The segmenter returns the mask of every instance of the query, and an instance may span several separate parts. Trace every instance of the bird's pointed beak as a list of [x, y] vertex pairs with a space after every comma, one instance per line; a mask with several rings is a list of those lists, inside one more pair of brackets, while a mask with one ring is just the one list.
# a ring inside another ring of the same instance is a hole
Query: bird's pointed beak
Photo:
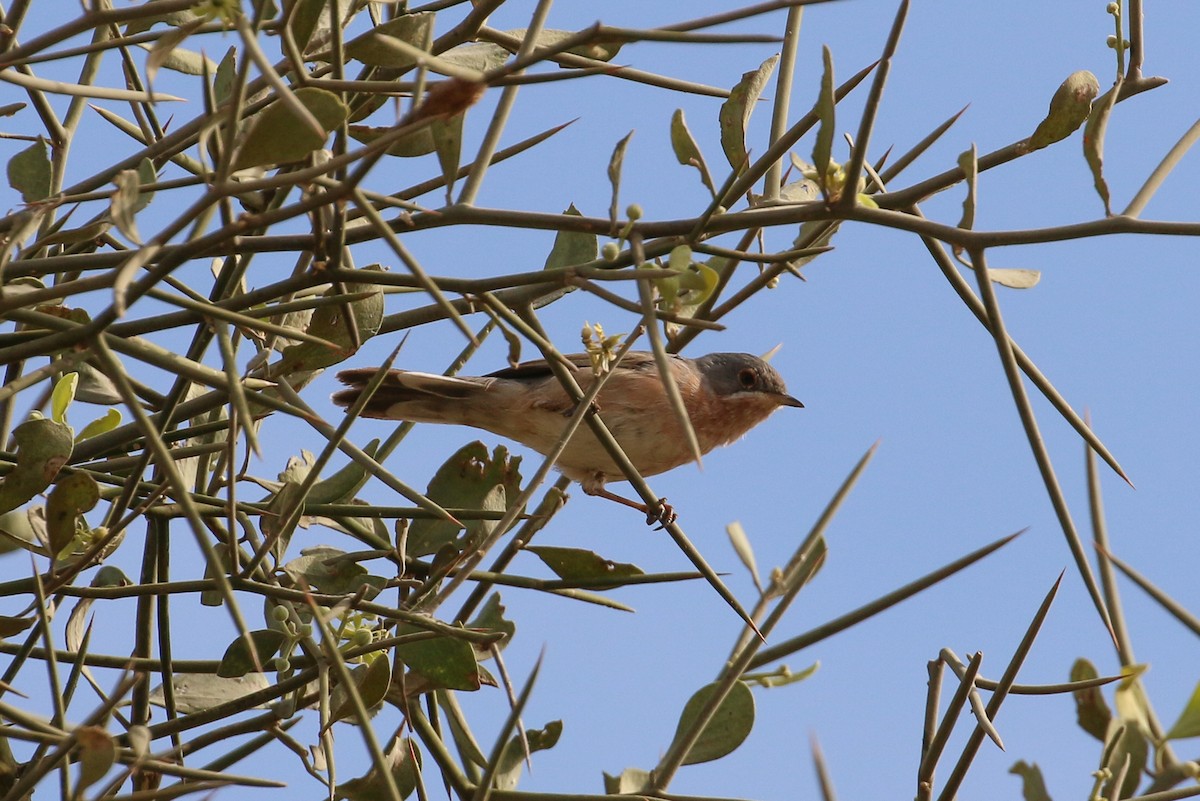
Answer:
[[804, 408], [804, 404], [797, 399], [789, 395], [783, 394], [776, 395], [776, 398], [781, 406], [787, 406], [799, 408]]

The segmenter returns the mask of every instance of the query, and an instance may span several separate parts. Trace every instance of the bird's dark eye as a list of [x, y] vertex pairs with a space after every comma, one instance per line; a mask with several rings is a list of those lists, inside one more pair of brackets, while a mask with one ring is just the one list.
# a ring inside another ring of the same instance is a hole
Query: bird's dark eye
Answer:
[[753, 389], [757, 386], [758, 378], [754, 370], [747, 368], [739, 371], [738, 376], [738, 381], [742, 388], [748, 390]]

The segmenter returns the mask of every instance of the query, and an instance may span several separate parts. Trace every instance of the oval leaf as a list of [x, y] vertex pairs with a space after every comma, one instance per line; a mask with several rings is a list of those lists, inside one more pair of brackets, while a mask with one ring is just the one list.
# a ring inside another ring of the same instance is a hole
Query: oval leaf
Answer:
[[552, 546], [528, 546], [524, 549], [536, 554], [560, 579], [577, 583], [584, 588], [607, 588], [621, 585], [620, 578], [627, 577], [640, 576], [645, 573], [635, 565], [626, 563], [619, 563], [608, 560], [589, 550]]
[[243, 676], [254, 670], [261, 671], [272, 657], [278, 652], [285, 639], [283, 632], [269, 629], [250, 631], [249, 636], [253, 642], [258, 661], [257, 665], [245, 638], [239, 636], [227, 647], [217, 671], [217, 675], [224, 678], [235, 678]]
[[[469, 642], [454, 637], [440, 636], [396, 646], [397, 656], [407, 667], [423, 676], [431, 685], [425, 689], [437, 689], [442, 688], [469, 691], [478, 690], [481, 685], [480, 675], [473, 648]], [[408, 627], [401, 633], [416, 633], [419, 629]]]
[[329, 133], [345, 121], [349, 110], [333, 92], [313, 87], [303, 87], [294, 91], [295, 97], [315, 118], [325, 133], [320, 136], [310, 130], [286, 104], [278, 100], [255, 116], [234, 163], [234, 170], [298, 161], [322, 146]]
[[48, 156], [46, 142], [40, 138], [32, 145], [12, 156], [7, 165], [7, 176], [10, 187], [20, 193], [23, 201], [29, 203], [44, 199], [49, 195], [51, 183], [51, 166]]
[[403, 70], [413, 66], [417, 60], [408, 48], [401, 49], [393, 44], [397, 40], [420, 50], [427, 49], [435, 14], [431, 12], [421, 12], [401, 16], [377, 26], [370, 31], [347, 43], [345, 47], [346, 56], [368, 65]]
[[[755, 706], [752, 692], [746, 684], [738, 680], [718, 708], [683, 761], [686, 766], [719, 759], [735, 750], [748, 736], [754, 723]], [[677, 727], [674, 740], [678, 740], [693, 729], [701, 711], [716, 690], [716, 684], [710, 684], [697, 691], [686, 704]]]
[[[246, 696], [270, 686], [269, 680], [262, 673], [249, 673], [245, 676], [233, 678], [222, 677], [211, 674], [177, 674], [173, 682], [175, 700], [178, 711], [187, 714], [203, 711]], [[161, 685], [151, 692], [150, 702], [161, 706], [165, 702]], [[253, 708], [266, 708], [266, 702], [255, 705]]]
[[[445, 508], [483, 509], [498, 512], [507, 509], [507, 499], [518, 497], [522, 477], [519, 471], [520, 457], [511, 457], [504, 446], [497, 446], [490, 456], [483, 442], [475, 441], [462, 447], [440, 467], [428, 486], [426, 496]], [[409, 556], [418, 557], [433, 554], [447, 544], [460, 545], [480, 532], [490, 530], [493, 520], [468, 520], [466, 535], [460, 539], [461, 529], [446, 521], [424, 518], [413, 521], [408, 533], [407, 552]]]
[[[334, 348], [319, 343], [304, 341], [284, 348], [281, 361], [274, 366], [271, 373], [274, 379], [300, 371], [312, 371], [338, 364], [356, 353], [359, 346], [378, 332], [383, 319], [384, 303], [382, 291], [368, 279], [363, 283], [348, 283], [343, 285], [345, 293], [351, 295], [367, 292], [371, 294], [349, 302], [324, 304], [315, 310], [305, 332], [332, 344]], [[346, 308], [353, 316], [358, 336], [356, 343], [347, 322]], [[331, 288], [325, 297], [335, 297], [343, 292]]]
[[17, 462], [13, 469], [0, 483], [0, 514], [16, 508], [47, 488], [69, 458], [73, 447], [71, 429], [67, 426], [45, 418], [28, 420], [13, 430], [13, 438], [17, 445]]
[[62, 556], [62, 551], [70, 545], [75, 536], [80, 515], [94, 508], [99, 499], [99, 485], [88, 473], [73, 473], [58, 481], [48, 497], [46, 508], [46, 522], [51, 553], [55, 556]]
[[[369, 710], [382, 702], [391, 682], [391, 660], [385, 656], [380, 656], [366, 666], [360, 666], [353, 671], [354, 682], [364, 707]], [[355, 717], [355, 704], [347, 692], [342, 702], [335, 707], [330, 719], [331, 724], [340, 720]]]

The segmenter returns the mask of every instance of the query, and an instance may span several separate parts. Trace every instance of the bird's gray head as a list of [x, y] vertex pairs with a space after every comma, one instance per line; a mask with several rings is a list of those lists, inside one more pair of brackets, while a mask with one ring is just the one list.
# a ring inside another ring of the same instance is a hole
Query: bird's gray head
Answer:
[[695, 360], [696, 366], [711, 390], [717, 397], [734, 397], [740, 395], [753, 395], [768, 396], [781, 406], [804, 407], [801, 402], [787, 393], [786, 385], [777, 371], [761, 358], [747, 353], [712, 353]]

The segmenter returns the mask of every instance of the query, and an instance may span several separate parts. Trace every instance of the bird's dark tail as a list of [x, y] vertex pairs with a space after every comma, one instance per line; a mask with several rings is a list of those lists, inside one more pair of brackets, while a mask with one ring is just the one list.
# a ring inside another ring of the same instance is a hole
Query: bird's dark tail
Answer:
[[[410, 420], [416, 422], [434, 421], [439, 422], [453, 422], [458, 415], [447, 413], [453, 405], [480, 392], [484, 388], [471, 381], [410, 371], [390, 370], [360, 413], [362, 417]], [[333, 394], [332, 401], [340, 407], [349, 408], [355, 404], [378, 372], [377, 368], [356, 368], [339, 372], [336, 378], [348, 387]]]

